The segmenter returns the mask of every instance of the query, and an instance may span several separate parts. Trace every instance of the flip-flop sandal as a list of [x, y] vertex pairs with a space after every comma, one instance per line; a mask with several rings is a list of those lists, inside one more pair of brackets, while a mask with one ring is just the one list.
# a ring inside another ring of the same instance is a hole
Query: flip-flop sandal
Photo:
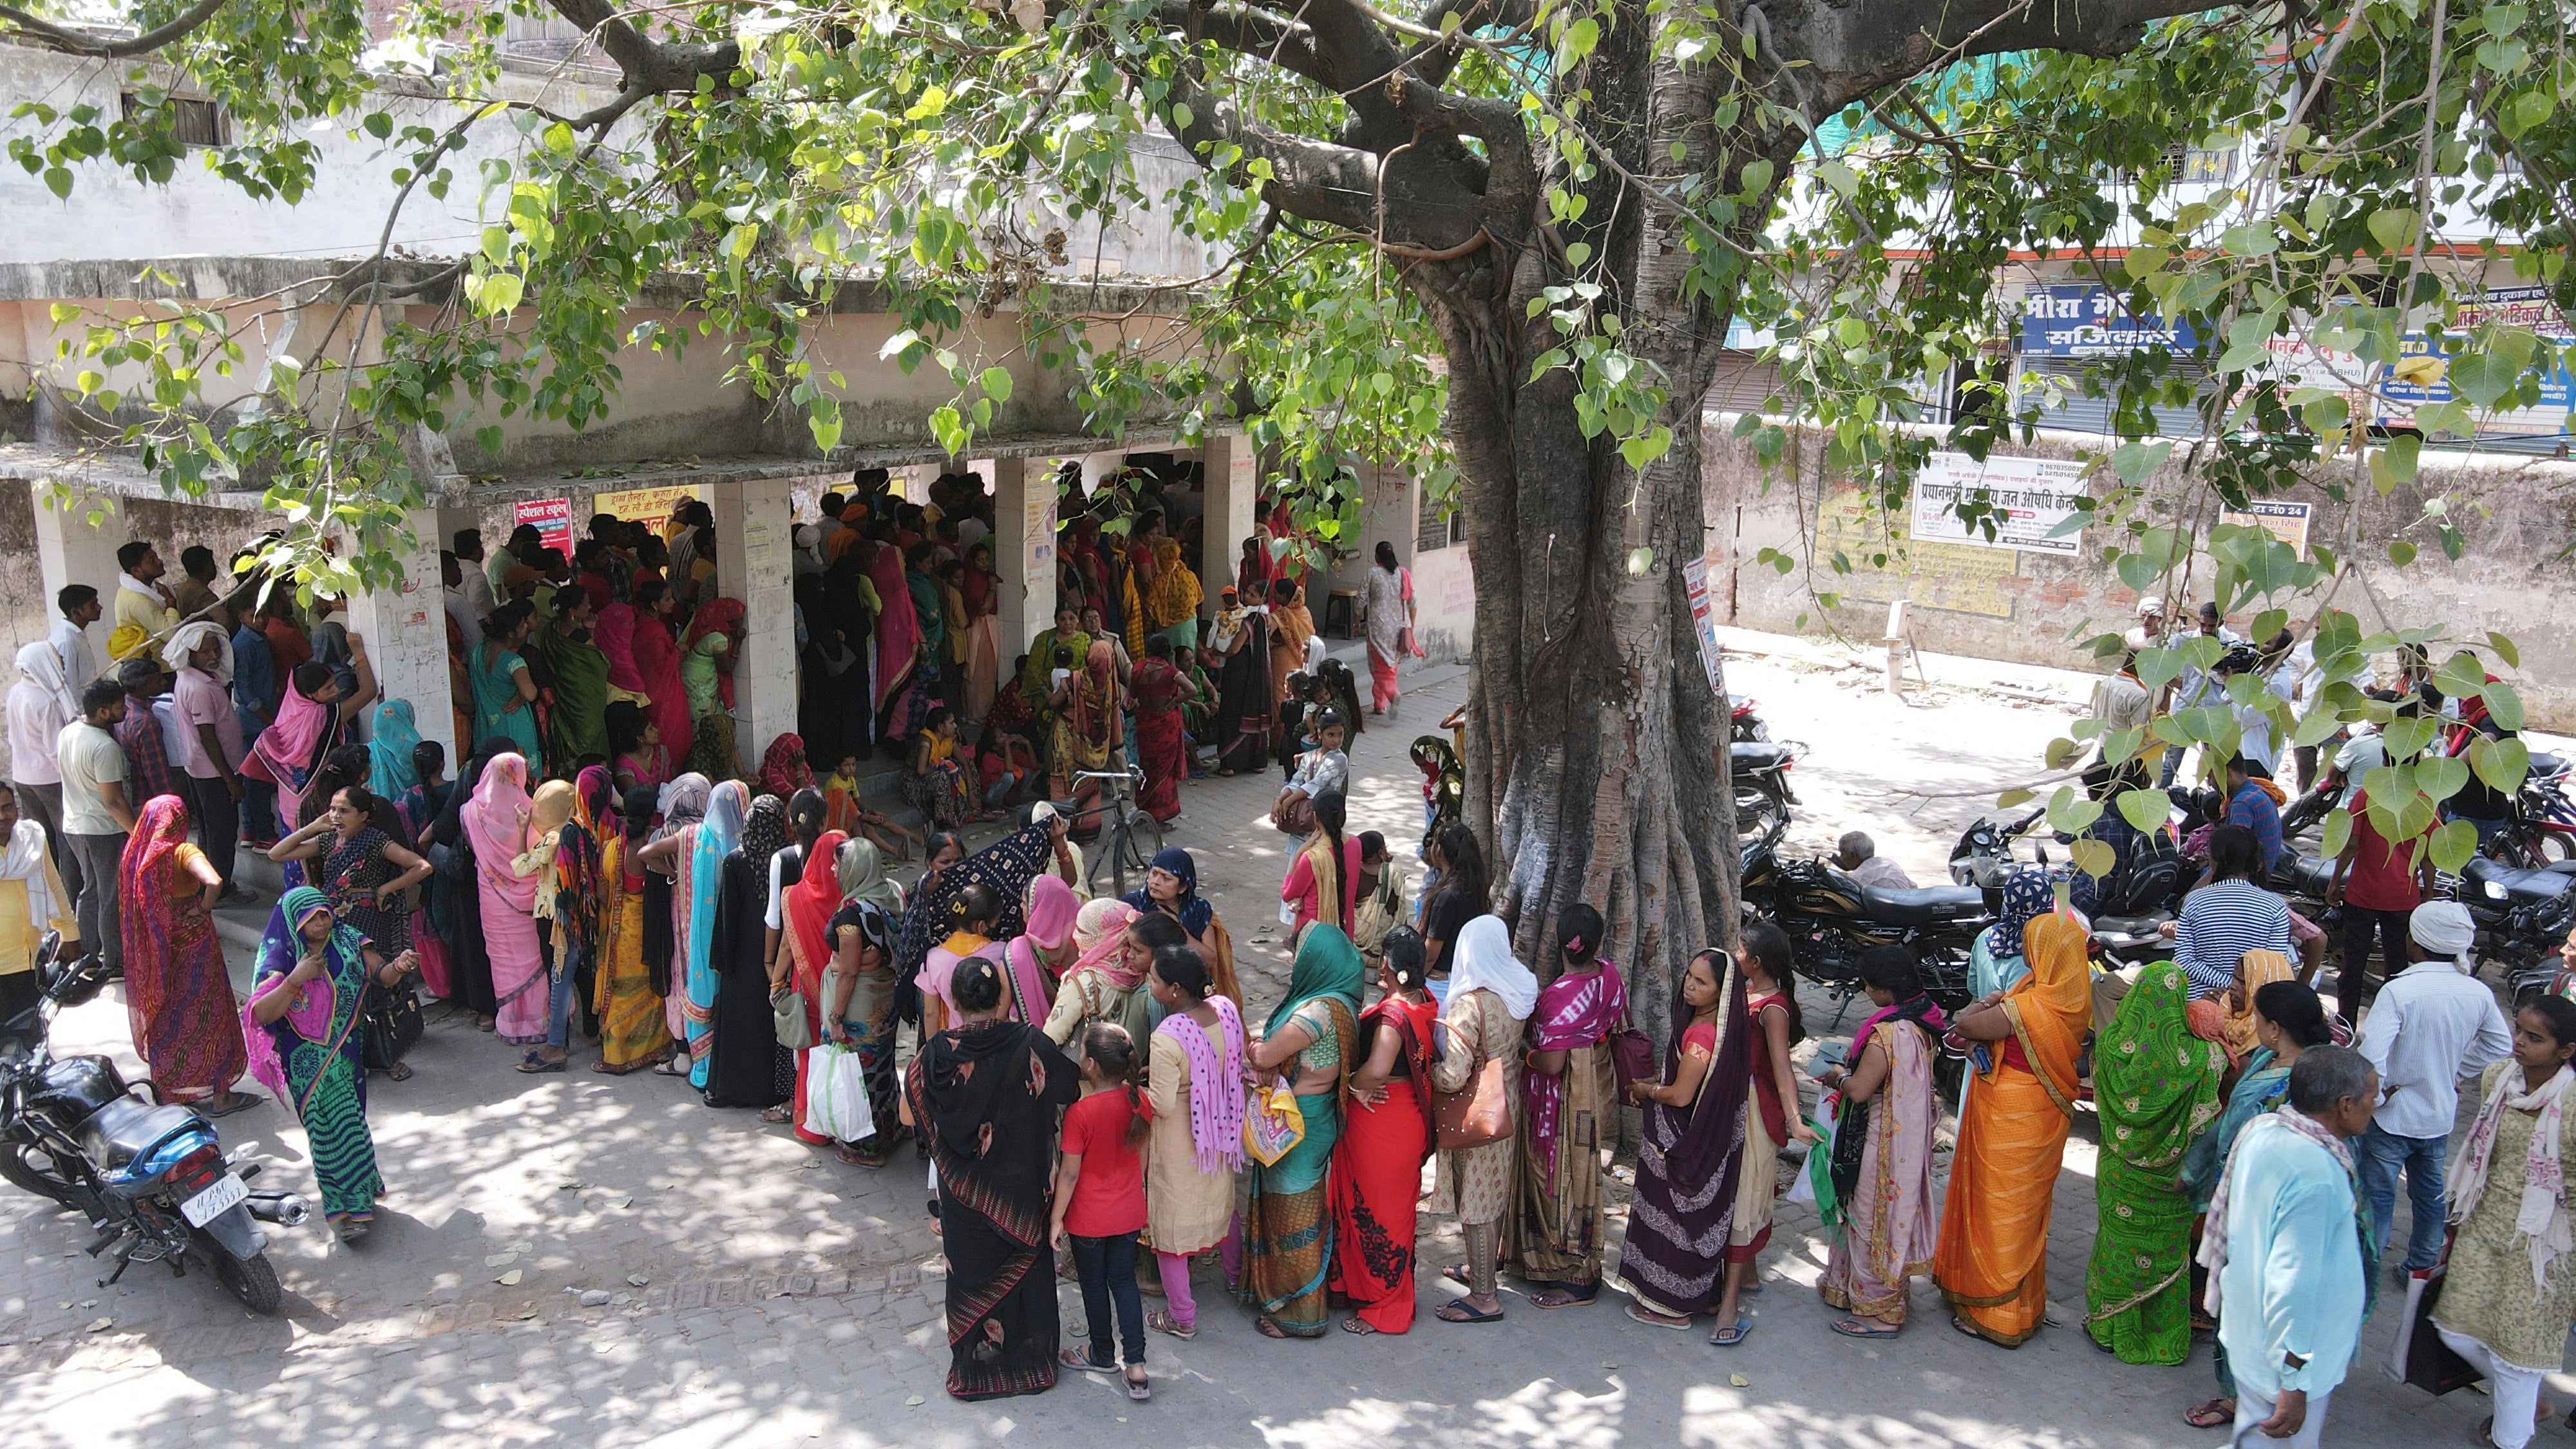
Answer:
[[1846, 1337], [1866, 1339], [1899, 1336], [1901, 1329], [1871, 1327], [1854, 1318], [1845, 1318], [1833, 1321], [1829, 1326], [1833, 1332]]
[[1490, 1312], [1480, 1312], [1463, 1300], [1455, 1300], [1438, 1308], [1434, 1316], [1442, 1321], [1457, 1324], [1478, 1324], [1502, 1321], [1506, 1316], [1505, 1311], [1500, 1308]]
[[761, 1110], [759, 1118], [762, 1122], [772, 1124], [785, 1124], [788, 1120], [788, 1114], [784, 1109], [774, 1107]]
[[1692, 1325], [1688, 1318], [1674, 1321], [1653, 1313], [1632, 1302], [1623, 1310], [1628, 1318], [1643, 1326], [1679, 1331], [1688, 1331]]
[[1197, 1335], [1195, 1327], [1185, 1328], [1178, 1326], [1169, 1312], [1159, 1310], [1148, 1314], [1146, 1322], [1149, 1329], [1186, 1341], [1194, 1339]]
[[199, 1109], [200, 1114], [210, 1119], [231, 1115], [260, 1104], [267, 1099], [255, 1095], [235, 1092], [229, 1105], [221, 1105], [213, 1100]]
[[1529, 1301], [1533, 1307], [1541, 1309], [1557, 1309], [1588, 1304], [1594, 1301], [1595, 1294], [1577, 1295], [1563, 1288], [1548, 1288], [1530, 1296]]
[[1950, 1326], [1962, 1335], [1982, 1343], [1986, 1343], [1999, 1347], [2006, 1347], [2007, 1345], [1996, 1344], [1984, 1334], [1968, 1324], [1961, 1318], [1955, 1315], [1950, 1318]]
[[1105, 1364], [1093, 1363], [1084, 1351], [1066, 1346], [1059, 1351], [1059, 1361], [1066, 1367], [1090, 1373], [1103, 1374], [1118, 1372], [1120, 1365], [1113, 1361]]
[[412, 1070], [406, 1063], [398, 1062], [386, 1070], [389, 1080], [399, 1082], [408, 1080], [414, 1075]]
[[2189, 1426], [2203, 1430], [2223, 1428], [2231, 1424], [2235, 1417], [2235, 1409], [2220, 1407], [2227, 1401], [2220, 1399], [2214, 1399], [2185, 1412], [2184, 1420]]
[[1715, 1346], [1730, 1348], [1739, 1345], [1749, 1337], [1755, 1326], [1750, 1315], [1740, 1317], [1735, 1323], [1718, 1329], [1711, 1334], [1708, 1341]]
[[522, 1073], [535, 1074], [566, 1071], [568, 1059], [548, 1061], [532, 1054], [518, 1065], [517, 1070]]
[[1142, 1402], [1149, 1401], [1151, 1397], [1150, 1380], [1124, 1379], [1127, 1395], [1132, 1402]]

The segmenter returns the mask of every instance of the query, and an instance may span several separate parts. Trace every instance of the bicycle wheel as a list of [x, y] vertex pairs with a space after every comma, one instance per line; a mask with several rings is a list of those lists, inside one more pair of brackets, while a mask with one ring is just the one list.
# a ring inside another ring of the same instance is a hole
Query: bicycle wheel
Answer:
[[1129, 822], [1130, 828], [1125, 837], [1130, 863], [1140, 885], [1154, 858], [1165, 848], [1166, 840], [1161, 822], [1141, 807], [1131, 807]]

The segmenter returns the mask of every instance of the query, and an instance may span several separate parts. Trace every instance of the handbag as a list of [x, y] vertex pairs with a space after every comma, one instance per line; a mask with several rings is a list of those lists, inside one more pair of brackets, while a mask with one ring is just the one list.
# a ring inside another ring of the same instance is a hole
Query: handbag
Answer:
[[2430, 1315], [2438, 1303], [2447, 1264], [2447, 1247], [2443, 1263], [2407, 1274], [2407, 1296], [2388, 1371], [2401, 1381], [2438, 1397], [2481, 1380], [2483, 1375], [2443, 1341]]
[[1304, 1120], [1293, 1093], [1284, 1087], [1254, 1088], [1249, 1095], [1242, 1131], [1243, 1144], [1247, 1155], [1262, 1166], [1273, 1166], [1302, 1142], [1305, 1131]]
[[1466, 1150], [1510, 1138], [1514, 1128], [1503, 1060], [1487, 1057], [1481, 1050], [1466, 1086], [1455, 1092], [1437, 1093], [1437, 1146], [1442, 1151]]
[[792, 984], [782, 983], [771, 992], [770, 1001], [773, 1011], [776, 1045], [792, 1050], [811, 1050], [817, 1043], [809, 1021], [804, 996]]
[[1285, 834], [1300, 838], [1312, 834], [1316, 826], [1313, 803], [1306, 793], [1282, 788], [1275, 802], [1270, 818], [1274, 828]]
[[1622, 1101], [1629, 1086], [1638, 1082], [1660, 1085], [1660, 1070], [1654, 1043], [1633, 1021], [1623, 1008], [1622, 1022], [1605, 1037]]
[[390, 1071], [424, 1035], [425, 1019], [409, 979], [395, 986], [387, 987], [371, 980], [366, 987], [362, 1008], [363, 1014], [362, 1063], [367, 1070]]

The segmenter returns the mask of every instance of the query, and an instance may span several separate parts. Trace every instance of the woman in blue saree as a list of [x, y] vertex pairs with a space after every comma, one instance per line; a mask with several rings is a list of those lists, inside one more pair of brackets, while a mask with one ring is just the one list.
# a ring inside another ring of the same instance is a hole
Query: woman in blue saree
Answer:
[[1319, 1337], [1329, 1325], [1326, 1285], [1335, 1247], [1326, 1180], [1342, 1125], [1339, 1089], [1352, 1056], [1365, 969], [1360, 954], [1344, 931], [1320, 922], [1309, 927], [1299, 942], [1288, 990], [1249, 1052], [1249, 1064], [1257, 1082], [1287, 1081], [1303, 1121], [1303, 1137], [1277, 1163], [1247, 1165], [1250, 1195], [1243, 1212], [1243, 1297], [1260, 1311], [1255, 1327], [1267, 1337]]

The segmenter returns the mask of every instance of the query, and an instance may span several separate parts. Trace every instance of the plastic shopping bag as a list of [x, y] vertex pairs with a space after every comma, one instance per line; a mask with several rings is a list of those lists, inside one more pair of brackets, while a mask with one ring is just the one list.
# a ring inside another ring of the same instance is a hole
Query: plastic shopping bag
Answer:
[[836, 1095], [827, 1088], [838, 1060], [856, 1055], [837, 1045], [828, 1043], [811, 1049], [807, 1062], [807, 1099], [805, 1121], [801, 1124], [807, 1132], [838, 1140], [846, 1137]]
[[1818, 1134], [1819, 1141], [1811, 1145], [1786, 1194], [1788, 1201], [1810, 1204], [1816, 1208], [1822, 1223], [1828, 1229], [1838, 1226], [1841, 1220], [1840, 1206], [1831, 1175], [1831, 1150], [1836, 1128], [1834, 1116], [1807, 1119], [1809, 1127]]
[[1284, 1087], [1254, 1088], [1250, 1095], [1242, 1133], [1245, 1150], [1253, 1160], [1264, 1166], [1275, 1165], [1302, 1141], [1306, 1126], [1293, 1094]]

